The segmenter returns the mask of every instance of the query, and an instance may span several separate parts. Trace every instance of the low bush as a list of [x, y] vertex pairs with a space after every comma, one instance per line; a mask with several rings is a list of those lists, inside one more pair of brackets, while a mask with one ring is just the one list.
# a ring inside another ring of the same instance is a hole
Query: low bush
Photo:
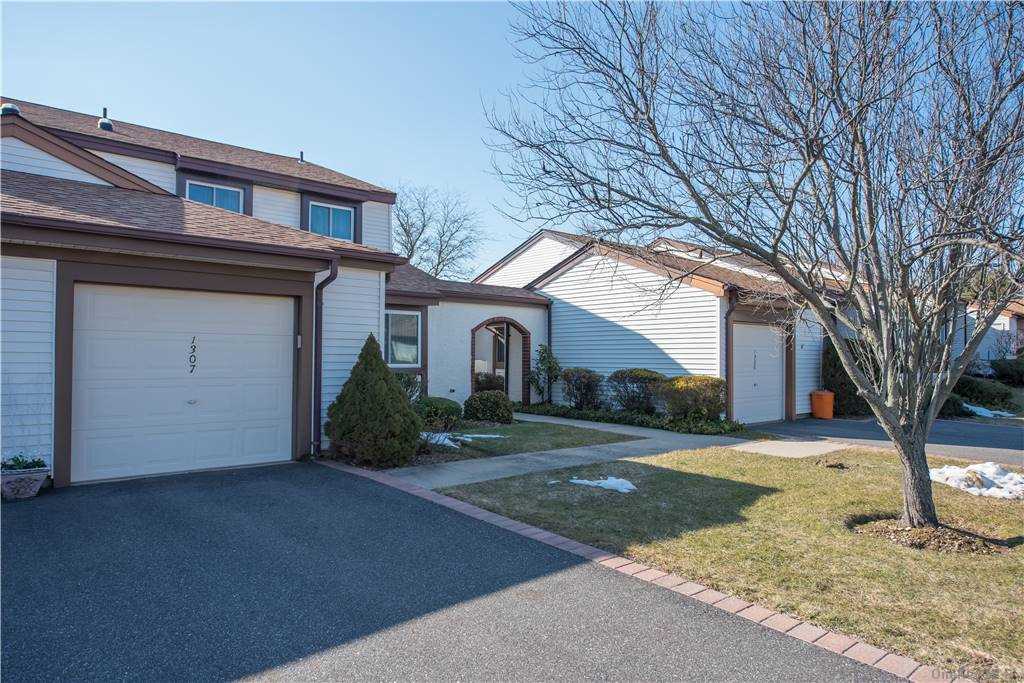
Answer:
[[616, 403], [621, 409], [632, 412], [651, 414], [655, 412], [655, 402], [658, 386], [667, 379], [663, 374], [648, 369], [638, 368], [630, 368], [617, 370], [611, 373], [606, 380], [607, 384]]
[[513, 422], [513, 404], [503, 391], [490, 390], [475, 393], [467, 398], [463, 406], [463, 416], [468, 420], [507, 423]]
[[995, 375], [996, 379], [1007, 384], [1018, 386], [1024, 385], [1024, 357], [1012, 359], [999, 359], [990, 361], [991, 368]]
[[720, 378], [704, 375], [685, 375], [668, 379], [659, 386], [659, 394], [665, 402], [666, 410], [672, 418], [688, 420], [717, 420], [726, 408], [726, 382]]
[[600, 374], [587, 368], [571, 367], [563, 370], [561, 376], [564, 385], [563, 392], [565, 397], [574, 408], [581, 409], [595, 409], [600, 407], [603, 378]]
[[505, 386], [504, 382], [504, 378], [494, 373], [477, 372], [474, 377], [475, 392], [479, 392], [495, 390], [504, 391]]
[[834, 413], [836, 417], [869, 415], [872, 411], [867, 403], [860, 395], [855, 385], [840, 360], [837, 352], [831, 340], [826, 338], [823, 347], [822, 364], [821, 369], [823, 389], [834, 392]]
[[952, 392], [938, 413], [938, 418], [950, 418], [971, 416], [973, 414], [965, 408], [963, 398]]
[[716, 435], [736, 434], [746, 432], [745, 425], [729, 420], [713, 419], [708, 420], [675, 418], [668, 415], [638, 413], [618, 410], [598, 409], [577, 409], [570, 406], [547, 403], [532, 404], [527, 407], [517, 403], [514, 410], [525, 413], [567, 418], [668, 430], [680, 433]]
[[457, 402], [446, 398], [426, 396], [416, 401], [413, 405], [415, 411], [423, 421], [425, 430], [432, 432], [450, 432], [457, 426], [462, 417], [462, 406]]
[[967, 403], [995, 409], [1014, 409], [1014, 396], [1011, 389], [998, 381], [965, 375], [960, 378], [954, 388], [953, 393], [957, 394]]
[[384, 362], [378, 342], [371, 334], [364, 345], [347, 381], [338, 396], [328, 409], [327, 435], [330, 439], [333, 453], [359, 463], [377, 467], [397, 467], [405, 464], [415, 453], [419, 443], [422, 421], [415, 413], [406, 395], [395, 376]]

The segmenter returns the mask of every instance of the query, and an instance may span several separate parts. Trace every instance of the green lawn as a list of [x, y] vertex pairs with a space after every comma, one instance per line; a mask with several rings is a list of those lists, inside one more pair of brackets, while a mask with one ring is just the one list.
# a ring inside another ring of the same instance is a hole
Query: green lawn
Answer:
[[[859, 515], [894, 515], [898, 512], [900, 466], [893, 453], [851, 449], [827, 457], [847, 464], [847, 469], [825, 468], [811, 459], [795, 460], [743, 454], [724, 449], [707, 449], [579, 467], [452, 488], [443, 492], [508, 516], [804, 618], [823, 627], [839, 630], [923, 661], [952, 669], [968, 665], [972, 678], [1024, 676], [1024, 503], [978, 498], [936, 483], [935, 494], [940, 517], [948, 524], [997, 540], [1012, 548], [989, 555], [936, 553], [900, 547], [881, 537], [850, 532], [847, 523]], [[631, 480], [639, 490], [625, 494], [548, 481], [578, 477], [594, 479], [610, 475]]]
[[509, 425], [475, 425], [471, 423], [455, 432], [459, 434], [487, 434], [500, 435], [507, 438], [479, 440], [463, 445], [458, 450], [441, 447], [432, 447], [432, 453], [416, 455], [411, 465], [504, 455], [629, 441], [638, 438], [628, 435], [564, 425], [535, 422], [517, 422]]

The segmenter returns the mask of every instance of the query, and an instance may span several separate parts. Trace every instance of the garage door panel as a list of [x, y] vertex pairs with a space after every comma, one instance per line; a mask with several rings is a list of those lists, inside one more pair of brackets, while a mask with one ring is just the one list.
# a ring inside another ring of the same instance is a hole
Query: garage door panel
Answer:
[[288, 440], [287, 435], [281, 429], [262, 425], [252, 425], [242, 429], [243, 433], [242, 440], [244, 447], [244, 453], [246, 457], [261, 458], [269, 457], [279, 449]]
[[733, 330], [733, 418], [739, 422], [752, 423], [780, 420], [784, 417], [784, 347], [781, 330], [767, 325], [735, 324]]
[[[72, 481], [82, 481], [288, 460], [291, 456], [294, 347], [294, 303], [288, 298], [78, 284], [75, 289], [74, 376], [72, 404]], [[194, 368], [189, 358], [193, 339], [196, 347]]]

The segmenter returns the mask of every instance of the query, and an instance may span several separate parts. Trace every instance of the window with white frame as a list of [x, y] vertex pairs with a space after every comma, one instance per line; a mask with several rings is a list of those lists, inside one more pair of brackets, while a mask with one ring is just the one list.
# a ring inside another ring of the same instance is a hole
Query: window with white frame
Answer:
[[352, 207], [334, 205], [315, 202], [309, 202], [309, 210], [308, 223], [310, 232], [339, 239], [351, 241], [354, 239], [355, 211]]
[[186, 183], [186, 197], [192, 200], [238, 213], [243, 213], [243, 192], [241, 188], [189, 180]]
[[421, 320], [419, 311], [387, 310], [385, 316], [385, 346], [384, 351], [386, 363], [392, 367], [419, 367], [421, 363]]

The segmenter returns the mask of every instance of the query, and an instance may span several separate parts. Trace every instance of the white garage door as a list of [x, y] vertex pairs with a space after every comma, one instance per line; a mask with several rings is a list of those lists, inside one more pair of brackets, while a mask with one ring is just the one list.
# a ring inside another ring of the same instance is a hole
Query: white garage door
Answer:
[[291, 458], [294, 339], [294, 304], [288, 297], [253, 296], [114, 286], [77, 285], [75, 289], [71, 475], [72, 482], [281, 461]]
[[744, 423], [754, 423], [781, 420], [784, 416], [784, 349], [781, 331], [768, 325], [736, 324], [733, 329], [733, 420]]

